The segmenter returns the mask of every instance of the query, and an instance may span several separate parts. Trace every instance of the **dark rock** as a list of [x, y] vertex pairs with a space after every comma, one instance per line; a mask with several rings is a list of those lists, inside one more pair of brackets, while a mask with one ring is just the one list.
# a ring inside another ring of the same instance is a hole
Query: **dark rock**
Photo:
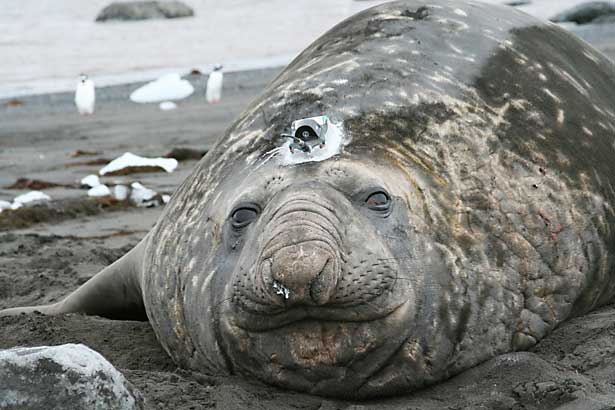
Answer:
[[91, 156], [98, 155], [101, 153], [94, 151], [90, 151], [78, 149], [69, 154], [69, 156], [74, 158], [76, 157], [87, 156]]
[[102, 356], [84, 345], [66, 344], [61, 346], [26, 348], [17, 348], [0, 351], [0, 384], [3, 392], [0, 396], [0, 409], [17, 408], [24, 410], [45, 408], [50, 410], [55, 409], [124, 409], [129, 410], [145, 408], [144, 400], [139, 392]]
[[85, 161], [73, 162], [65, 164], [66, 167], [87, 166], [91, 166], [104, 165], [108, 164], [111, 160], [112, 159], [104, 158], [96, 158], [98, 159], [89, 160]]
[[79, 198], [74, 198], [25, 206], [14, 210], [4, 210], [0, 215], [0, 232], [13, 229], [22, 229], [40, 223], [56, 223], [67, 220], [88, 216], [92, 216], [102, 212], [111, 211], [124, 210], [131, 206], [127, 201], [120, 201], [110, 197], [90, 198], [92, 197], [81, 197]]
[[42, 180], [25, 178], [18, 178], [15, 183], [9, 186], [4, 187], [7, 189], [20, 189], [41, 190], [58, 187], [65, 187], [69, 188], [74, 186], [70, 184], [61, 184]]
[[193, 149], [189, 148], [175, 147], [169, 152], [164, 155], [165, 158], [174, 158], [178, 161], [195, 160], [199, 160], [209, 151], [205, 150]]
[[424, 6], [420, 7], [415, 11], [409, 10], [409, 9], [402, 11], [401, 15], [405, 17], [408, 17], [417, 20], [421, 20], [425, 18], [429, 15], [429, 11], [427, 7]]
[[126, 167], [113, 171], [105, 173], [105, 176], [123, 176], [138, 173], [148, 173], [165, 172], [164, 168], [156, 166], [126, 166]]
[[115, 2], [106, 7], [100, 12], [96, 18], [96, 22], [102, 22], [112, 20], [128, 21], [139, 20], [190, 17], [194, 15], [194, 11], [188, 6], [178, 1], [137, 1], [135, 2]]
[[615, 12], [612, 12], [614, 13], [602, 15], [592, 20], [592, 24], [611, 24], [615, 23]]
[[574, 22], [578, 24], [587, 24], [602, 16], [613, 14], [615, 13], [615, 3], [611, 2], [588, 2], [576, 6], [566, 10], [556, 15], [549, 20], [559, 23], [564, 22]]
[[513, 7], [517, 7], [531, 4], [531, 1], [527, 0], [512, 0], [505, 3], [503, 4]]
[[16, 99], [10, 99], [4, 103], [0, 104], [0, 107], [16, 107], [24, 105], [22, 104], [24, 103], [20, 100]]

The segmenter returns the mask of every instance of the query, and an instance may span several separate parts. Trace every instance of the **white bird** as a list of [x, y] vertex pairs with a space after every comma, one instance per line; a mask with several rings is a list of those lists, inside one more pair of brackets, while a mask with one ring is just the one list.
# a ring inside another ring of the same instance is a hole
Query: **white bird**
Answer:
[[79, 114], [84, 115], [90, 115], [94, 113], [95, 97], [95, 88], [93, 80], [88, 79], [87, 75], [83, 74], [80, 76], [80, 80], [77, 86], [75, 94], [75, 103], [77, 107]]
[[215, 104], [221, 101], [221, 97], [223, 81], [222, 65], [216, 64], [212, 73], [210, 73], [207, 83], [206, 98], [208, 103]]

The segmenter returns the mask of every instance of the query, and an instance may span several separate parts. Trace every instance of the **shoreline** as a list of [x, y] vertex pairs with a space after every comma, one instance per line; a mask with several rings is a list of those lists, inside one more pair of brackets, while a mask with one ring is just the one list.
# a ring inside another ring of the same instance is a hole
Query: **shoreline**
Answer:
[[[146, 157], [161, 157], [176, 148], [208, 150], [242, 111], [246, 108], [281, 71], [282, 67], [226, 73], [222, 101], [217, 104], [208, 104], [205, 98], [207, 75], [186, 75], [196, 91], [187, 98], [177, 101], [177, 109], [163, 112], [157, 103], [140, 104], [130, 101], [129, 94], [145, 82], [131, 83], [98, 88], [94, 116], [79, 116], [74, 103], [74, 92], [67, 92], [26, 96], [15, 99], [0, 99], [0, 200], [10, 201], [32, 189], [10, 188], [21, 178], [44, 181], [57, 185], [40, 190], [51, 197], [52, 203], [78, 199], [87, 200], [87, 190], [79, 189], [81, 179], [88, 175], [97, 173], [103, 165], [127, 152]], [[137, 182], [160, 193], [171, 194], [188, 174], [197, 161], [189, 160], [181, 163], [173, 173], [159, 172], [100, 178], [107, 186], [126, 185]], [[85, 228], [69, 221], [58, 223], [51, 221], [27, 228], [31, 232], [48, 231], [61, 234], [94, 236], [100, 233], [95, 223]], [[113, 214], [120, 224], [111, 223], [102, 230], [117, 232], [134, 223], [129, 221], [136, 214], [149, 215], [143, 229], [155, 221], [162, 208], [140, 211], [132, 209]], [[93, 152], [93, 155], [75, 158], [71, 154], [78, 150]], [[93, 220], [105, 221], [104, 217]]]
[[[197, 90], [205, 87], [208, 74], [212, 71], [214, 64], [195, 64], [192, 69], [180, 68], [163, 68], [101, 76], [90, 76], [96, 85], [97, 95], [97, 102], [107, 100], [111, 97], [116, 98], [123, 94], [127, 96], [135, 89], [166, 74], [173, 73], [178, 73], [193, 84]], [[298, 54], [273, 57], [253, 60], [249, 62], [234, 62], [226, 63], [224, 73], [225, 77], [224, 87], [225, 91], [252, 78], [257, 81], [270, 77], [272, 73], [278, 73], [291, 62]], [[66, 95], [73, 95], [78, 79], [73, 80], [61, 79], [57, 81], [62, 85], [54, 86], [45, 85], [34, 91], [16, 88], [8, 91], [0, 90], [0, 116], [3, 108], [10, 106], [9, 102], [14, 100], [34, 102], [39, 100], [43, 102], [54, 102], [64, 99]], [[594, 47], [615, 62], [615, 24], [593, 24], [579, 25], [567, 23], [558, 25]], [[202, 73], [198, 75], [190, 74], [191, 70], [197, 70]], [[193, 98], [199, 93], [196, 92], [187, 99]], [[50, 84], [48, 79], [39, 83]]]
[[[41, 2], [37, 0], [24, 0], [13, 6], [9, 4], [0, 15], [3, 37], [0, 43], [0, 54], [4, 57], [0, 72], [0, 98], [5, 98], [71, 90], [76, 85], [80, 73], [85, 73], [100, 86], [129, 82], [138, 82], [154, 78], [171, 71], [185, 73], [195, 68], [208, 74], [215, 63], [223, 63], [227, 72], [285, 65], [318, 37], [347, 17], [380, 2], [376, 0], [358, 2], [351, 0], [299, 0], [289, 7], [283, 2], [275, 1], [254, 3], [246, 0], [239, 0], [221, 5], [212, 0], [185, 0], [186, 4], [194, 10], [194, 16], [174, 19], [155, 19], [126, 22], [109, 21], [104, 23], [96, 22], [94, 17], [109, 4], [108, 0]], [[297, 21], [310, 21], [297, 31]]]
[[[41, 110], [46, 113], [75, 111], [74, 102], [74, 90], [29, 94], [0, 97], [0, 119], [7, 113], [16, 114], [23, 106], [37, 111]], [[262, 89], [284, 69], [285, 65], [272, 67], [224, 72], [223, 96], [236, 93], [248, 89]], [[126, 102], [137, 105], [153, 105], [157, 107], [158, 104], [138, 104], [129, 100], [130, 93], [145, 84], [155, 79], [134, 81], [108, 85], [96, 86], [96, 107], [106, 103], [121, 103]], [[203, 72], [202, 74], [190, 74], [182, 75], [182, 78], [186, 79], [195, 87], [195, 92], [187, 98], [178, 101], [179, 105], [205, 98], [205, 92], [208, 74]]]
[[[194, 77], [190, 73], [194, 70], [198, 70], [206, 78], [216, 64], [197, 64], [189, 68], [185, 67], [170, 67], [103, 75], [94, 75], [90, 76], [98, 89], [134, 85], [141, 85], [154, 80], [169, 73], [179, 73], [183, 78]], [[69, 79], [62, 78], [55, 80], [35, 80], [32, 89], [4, 87], [5, 89], [0, 88], [0, 107], [2, 101], [7, 101], [13, 99], [19, 99], [42, 95], [72, 93], [78, 81], [77, 77]], [[284, 55], [275, 57], [243, 62], [229, 62], [224, 64], [224, 76], [234, 76], [241, 73], [250, 73], [280, 69], [287, 66], [297, 55]]]

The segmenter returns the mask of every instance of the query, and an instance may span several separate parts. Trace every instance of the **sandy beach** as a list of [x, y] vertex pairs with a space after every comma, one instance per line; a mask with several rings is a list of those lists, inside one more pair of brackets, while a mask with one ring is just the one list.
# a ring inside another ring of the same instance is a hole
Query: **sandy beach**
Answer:
[[[151, 228], [162, 211], [162, 207], [144, 208], [117, 206], [90, 200], [78, 183], [84, 176], [97, 172], [104, 162], [127, 152], [148, 156], [161, 156], [178, 147], [207, 150], [232, 122], [280, 71], [281, 67], [228, 73], [225, 78], [224, 96], [220, 104], [208, 105], [204, 97], [205, 75], [186, 76], [198, 91], [190, 97], [178, 102], [178, 109], [163, 113], [156, 104], [138, 105], [127, 100], [129, 93], [143, 83], [110, 86], [98, 89], [96, 115], [83, 117], [75, 112], [72, 92], [0, 98], [0, 200], [9, 200], [30, 189], [7, 189], [20, 178], [43, 180], [65, 186], [44, 189], [57, 211], [31, 215], [20, 223], [0, 213], [0, 309], [14, 306], [49, 303], [57, 300], [130, 250]], [[15, 347], [83, 343], [100, 352], [142, 392], [151, 408], [166, 409], [362, 409], [505, 409], [604, 408], [597, 404], [615, 404], [615, 370], [609, 366], [615, 359], [615, 308], [608, 307], [585, 317], [569, 321], [528, 353], [512, 354], [491, 360], [446, 382], [413, 395], [374, 402], [350, 403], [285, 391], [237, 377], [220, 377], [183, 370], [176, 367], [159, 345], [147, 322], [115, 321], [73, 314], [49, 318], [38, 314], [0, 319], [0, 349]], [[103, 182], [128, 184], [137, 181], [157, 192], [171, 194], [196, 164], [195, 160], [182, 161], [174, 173], [145, 173], [103, 178]], [[600, 37], [595, 44], [615, 59], [613, 43]], [[71, 157], [76, 150], [91, 151], [91, 155]]]
[[[70, 185], [100, 169], [101, 165], [69, 166], [74, 164], [103, 158], [112, 159], [127, 151], [146, 156], [161, 156], [175, 147], [207, 149], [233, 120], [280, 70], [271, 69], [227, 75], [223, 101], [215, 106], [207, 104], [202, 92], [180, 102], [177, 110], [162, 113], [157, 104], [139, 105], [128, 101], [128, 94], [142, 84], [132, 84], [99, 89], [98, 109], [93, 117], [81, 117], [75, 111], [72, 93], [50, 94], [18, 98], [19, 104], [8, 104], [10, 99], [0, 102], [0, 199], [9, 200], [30, 190], [4, 189], [22, 177]], [[73, 213], [52, 216], [48, 223], [34, 223], [25, 229], [12, 229], [15, 219], [0, 215], [0, 309], [10, 306], [54, 301], [127, 252], [139, 241], [157, 220], [162, 208], [111, 208], [100, 205], [80, 206], [89, 199], [84, 189], [58, 187], [44, 190], [58, 209], [74, 203]], [[0, 324], [0, 349], [15, 346], [55, 345], [72, 341], [86, 344], [110, 357], [129, 359], [132, 363], [113, 363], [145, 390], [151, 404], [176, 409], [207, 408], [206, 403], [215, 401], [209, 384], [204, 385], [205, 376], [192, 377], [191, 373], [178, 370], [158, 345], [148, 323], [108, 321], [104, 319], [69, 315], [58, 319], [57, 326], [42, 317], [3, 318]], [[149, 173], [103, 178], [103, 182], [139, 182], [157, 191], [171, 193], [190, 171], [197, 161], [186, 161], [173, 173]], [[190, 76], [190, 82], [203, 91], [206, 77]], [[97, 152], [90, 156], [70, 157], [77, 150]], [[31, 323], [39, 320], [40, 327]], [[219, 394], [226, 394], [224, 387]]]

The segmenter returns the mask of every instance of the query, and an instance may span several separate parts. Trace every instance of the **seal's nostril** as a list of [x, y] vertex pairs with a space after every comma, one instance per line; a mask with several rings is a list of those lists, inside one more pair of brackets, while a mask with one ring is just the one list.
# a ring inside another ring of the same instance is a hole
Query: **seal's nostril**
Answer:
[[322, 305], [331, 300], [339, 276], [336, 271], [338, 264], [331, 249], [321, 241], [308, 241], [302, 243], [285, 247], [276, 251], [266, 260], [261, 264], [261, 274], [262, 280], [276, 304], [282, 302], [286, 305], [306, 304], [311, 305]]
[[326, 304], [331, 298], [333, 296], [333, 292], [337, 284], [337, 276], [335, 272], [335, 263], [332, 259], [328, 259], [320, 272], [313, 280], [310, 285], [310, 296], [313, 302], [319, 305]]

